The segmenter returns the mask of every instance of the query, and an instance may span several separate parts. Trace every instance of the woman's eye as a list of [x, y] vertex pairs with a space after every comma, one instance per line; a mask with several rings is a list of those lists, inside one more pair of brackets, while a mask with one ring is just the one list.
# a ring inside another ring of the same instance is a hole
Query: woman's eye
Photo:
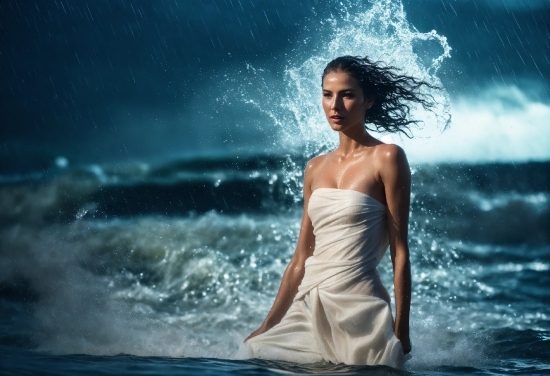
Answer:
[[344, 96], [346, 98], [352, 98], [354, 97], [352, 93], [345, 93]]
[[323, 93], [323, 97], [328, 98], [332, 97], [331, 96], [331, 94], [329, 93]]

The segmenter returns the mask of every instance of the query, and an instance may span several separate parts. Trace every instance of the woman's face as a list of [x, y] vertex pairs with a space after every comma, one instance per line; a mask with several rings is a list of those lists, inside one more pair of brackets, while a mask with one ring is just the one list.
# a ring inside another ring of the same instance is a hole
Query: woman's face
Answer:
[[322, 101], [323, 107], [327, 120], [334, 131], [342, 131], [354, 127], [359, 127], [364, 128], [365, 114], [368, 109], [372, 106], [373, 100], [371, 97], [365, 98], [357, 80], [346, 73], [339, 71], [328, 73], [323, 80], [323, 94]]

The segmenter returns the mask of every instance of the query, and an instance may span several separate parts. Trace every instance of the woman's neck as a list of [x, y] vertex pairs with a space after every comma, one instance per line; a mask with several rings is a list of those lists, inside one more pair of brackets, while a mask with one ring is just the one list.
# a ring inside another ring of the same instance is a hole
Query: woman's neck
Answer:
[[375, 139], [370, 135], [363, 125], [360, 127], [356, 127], [339, 132], [339, 145], [335, 151], [345, 157], [366, 146], [370, 146]]

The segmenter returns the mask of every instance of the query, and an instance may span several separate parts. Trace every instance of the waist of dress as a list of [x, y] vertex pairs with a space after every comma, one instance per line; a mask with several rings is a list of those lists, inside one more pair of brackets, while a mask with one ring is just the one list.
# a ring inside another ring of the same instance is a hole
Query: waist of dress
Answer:
[[306, 260], [304, 277], [299, 287], [295, 300], [301, 299], [306, 294], [313, 288], [325, 288], [332, 287], [337, 284], [346, 284], [352, 279], [356, 279], [365, 278], [371, 275], [378, 278], [378, 274], [376, 269], [377, 263], [372, 260], [334, 260], [320, 261], [315, 259], [315, 257], [311, 257]]

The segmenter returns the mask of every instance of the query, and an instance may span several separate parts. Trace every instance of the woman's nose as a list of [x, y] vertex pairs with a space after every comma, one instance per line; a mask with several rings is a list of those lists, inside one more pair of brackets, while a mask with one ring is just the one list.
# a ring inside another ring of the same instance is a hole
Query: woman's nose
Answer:
[[334, 110], [338, 109], [340, 107], [339, 100], [337, 96], [334, 96], [334, 97], [331, 104], [331, 109]]

